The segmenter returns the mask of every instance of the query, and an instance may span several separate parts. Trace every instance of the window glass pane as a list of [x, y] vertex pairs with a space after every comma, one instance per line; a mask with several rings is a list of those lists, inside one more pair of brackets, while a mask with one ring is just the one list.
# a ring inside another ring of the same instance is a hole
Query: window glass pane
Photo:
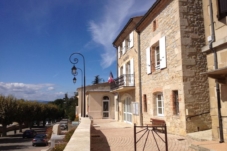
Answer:
[[158, 114], [164, 114], [162, 112], [162, 108], [158, 108]]
[[103, 111], [109, 111], [108, 102], [103, 102]]
[[108, 114], [109, 113], [103, 113], [103, 117], [109, 117]]
[[162, 102], [160, 101], [158, 101], [158, 107], [162, 107]]

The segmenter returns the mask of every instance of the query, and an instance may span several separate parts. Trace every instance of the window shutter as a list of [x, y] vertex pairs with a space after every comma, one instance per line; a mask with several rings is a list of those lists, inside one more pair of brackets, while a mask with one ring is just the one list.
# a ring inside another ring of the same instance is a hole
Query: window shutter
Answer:
[[150, 74], [151, 72], [151, 57], [150, 48], [149, 46], [146, 50], [146, 62], [147, 70], [147, 74]]
[[159, 40], [160, 55], [160, 69], [166, 68], [166, 51], [165, 40], [165, 36], [163, 37]]
[[121, 47], [119, 45], [118, 48], [118, 58], [122, 57], [121, 56], [121, 52], [119, 51], [121, 51]]
[[130, 75], [131, 73], [130, 78], [130, 85], [133, 86], [134, 84], [134, 70], [133, 57], [130, 61], [130, 73], [131, 71]]
[[130, 44], [130, 48], [134, 47], [133, 46], [133, 31], [132, 31], [129, 36]]
[[124, 39], [122, 46], [123, 55], [124, 53], [125, 55], [125, 50], [126, 42]]

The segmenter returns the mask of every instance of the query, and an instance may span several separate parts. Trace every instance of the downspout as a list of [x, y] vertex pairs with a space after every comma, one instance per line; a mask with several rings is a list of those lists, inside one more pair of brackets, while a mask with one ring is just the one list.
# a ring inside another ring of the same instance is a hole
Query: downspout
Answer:
[[138, 35], [138, 68], [139, 74], [138, 72], [139, 80], [139, 96], [140, 110], [140, 125], [143, 126], [143, 119], [142, 104], [142, 88], [141, 90], [142, 86], [141, 82], [142, 84], [141, 79], [141, 58], [140, 43], [140, 32], [137, 31]]
[[[118, 122], [120, 118], [119, 117], [119, 98], [120, 100], [119, 96], [119, 92], [117, 92], [116, 96], [117, 94], [117, 101], [116, 99], [117, 107], [117, 113], [118, 111], [117, 116], [117, 118]], [[113, 44], [113, 47], [116, 48], [117, 51], [116, 60], [118, 60], [118, 55], [119, 55], [118, 52], [118, 47]], [[118, 71], [119, 73], [118, 68], [118, 61], [117, 62], [117, 67], [116, 65], [117, 71], [117, 78], [118, 76]], [[115, 105], [116, 107], [116, 104]], [[116, 112], [116, 109], [115, 110]], [[116, 118], [115, 117], [115, 119], [116, 119]]]
[[[213, 42], [215, 42], [215, 35], [214, 26], [213, 15], [212, 0], [209, 0], [210, 9], [210, 13], [211, 29], [211, 36], [212, 40], [210, 41], [209, 46], [210, 50], [213, 51], [214, 55], [214, 65], [215, 69], [218, 69], [218, 66], [217, 53], [213, 47]], [[221, 108], [220, 91], [219, 84], [217, 80], [215, 80], [216, 86], [217, 102], [218, 107], [218, 111], [219, 127], [220, 139], [219, 143], [223, 143], [224, 142], [223, 133], [223, 125], [222, 121]]]

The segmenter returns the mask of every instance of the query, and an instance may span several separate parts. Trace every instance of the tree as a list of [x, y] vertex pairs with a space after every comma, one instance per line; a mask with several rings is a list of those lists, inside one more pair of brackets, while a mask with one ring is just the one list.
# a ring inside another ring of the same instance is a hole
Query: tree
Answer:
[[93, 80], [92, 84], [97, 84], [101, 83], [103, 79], [98, 77], [100, 76], [98, 75], [96, 75], [94, 81]]
[[3, 136], [6, 136], [7, 129], [7, 125], [11, 124], [15, 119], [16, 102], [16, 98], [14, 98], [14, 97], [10, 95], [11, 96], [4, 97], [6, 96], [0, 96], [0, 122], [2, 125], [2, 132]]
[[15, 119], [16, 123], [17, 121], [19, 125], [19, 131], [22, 132], [22, 124], [25, 122], [27, 114], [26, 113], [26, 109], [25, 111], [26, 104], [25, 100], [21, 99], [19, 100], [17, 100], [16, 103], [16, 108], [15, 113], [16, 111]]

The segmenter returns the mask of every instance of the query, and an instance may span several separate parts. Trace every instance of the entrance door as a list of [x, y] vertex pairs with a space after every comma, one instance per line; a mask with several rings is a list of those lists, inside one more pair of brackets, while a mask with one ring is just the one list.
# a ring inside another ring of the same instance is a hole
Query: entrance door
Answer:
[[127, 97], [124, 102], [124, 121], [130, 123], [132, 123], [132, 118], [131, 105], [131, 101], [129, 97]]
[[105, 96], [104, 95], [103, 102], [103, 118], [109, 118], [109, 97]]

